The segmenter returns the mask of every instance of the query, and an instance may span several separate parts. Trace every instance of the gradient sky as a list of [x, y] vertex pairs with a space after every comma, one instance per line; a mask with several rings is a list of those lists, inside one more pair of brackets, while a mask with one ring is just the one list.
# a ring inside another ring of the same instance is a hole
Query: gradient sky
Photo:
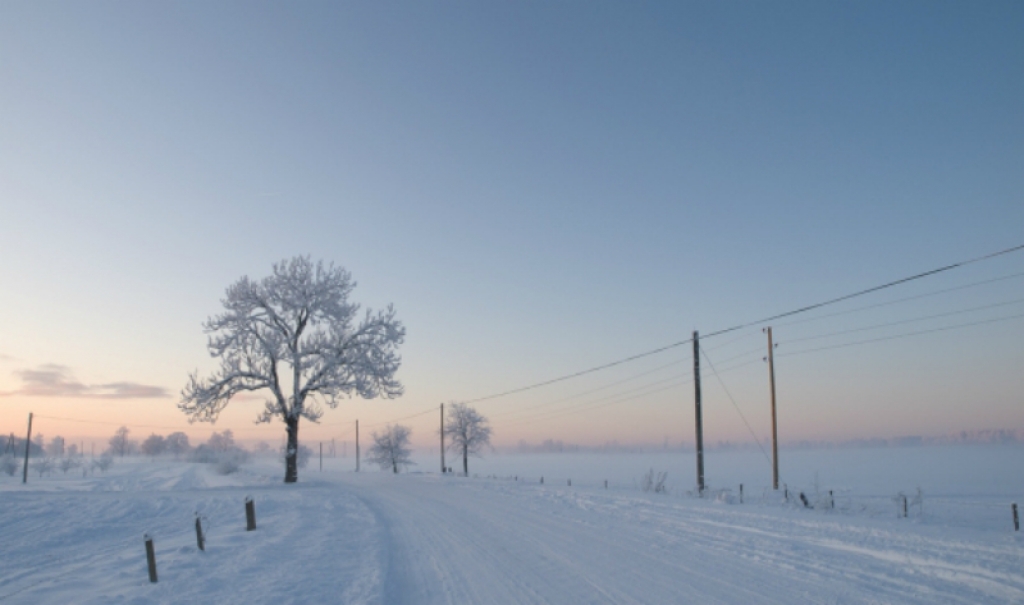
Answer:
[[[36, 432], [87, 437], [110, 435], [122, 421], [139, 437], [180, 427], [204, 437], [212, 427], [188, 425], [175, 404], [189, 371], [212, 369], [200, 323], [218, 310], [225, 288], [243, 275], [263, 277], [275, 261], [302, 254], [344, 265], [359, 283], [354, 299], [374, 309], [393, 302], [408, 331], [401, 374], [407, 395], [394, 401], [350, 401], [301, 431], [306, 439], [348, 439], [353, 418], [371, 424], [422, 412], [442, 401], [472, 399], [562, 375], [706, 333], [1024, 242], [1024, 9], [1019, 2], [314, 3], [204, 2], [6, 2], [0, 12], [0, 431], [23, 433], [26, 414], [92, 420], [95, 424], [40, 418]], [[798, 355], [799, 350], [1024, 314], [1024, 254], [1018, 252], [820, 311], [821, 315], [1006, 277], [988, 284], [777, 328], [781, 439], [840, 439], [1024, 426], [1024, 320], [1017, 319]], [[692, 441], [691, 349], [682, 347], [609, 371], [477, 405], [493, 422], [497, 444], [557, 438], [582, 443]], [[723, 369], [722, 379], [759, 438], [769, 434], [764, 339], [759, 326], [703, 343]], [[746, 441], [750, 434], [718, 381], [706, 375], [706, 439]], [[252, 426], [260, 401], [237, 401], [214, 428], [277, 443], [283, 426]], [[417, 444], [433, 444], [433, 415], [410, 418]], [[957, 312], [884, 329], [799, 341], [827, 333]]]

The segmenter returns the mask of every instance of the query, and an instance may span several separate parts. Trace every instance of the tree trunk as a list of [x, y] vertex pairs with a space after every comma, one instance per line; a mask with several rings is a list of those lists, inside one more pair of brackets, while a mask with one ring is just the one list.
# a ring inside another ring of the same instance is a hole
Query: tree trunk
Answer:
[[463, 444], [463, 455], [464, 475], [468, 478], [468, 446]]
[[284, 483], [295, 483], [297, 480], [297, 465], [298, 441], [298, 426], [299, 422], [298, 418], [286, 418], [287, 445], [286, 456], [286, 473]]

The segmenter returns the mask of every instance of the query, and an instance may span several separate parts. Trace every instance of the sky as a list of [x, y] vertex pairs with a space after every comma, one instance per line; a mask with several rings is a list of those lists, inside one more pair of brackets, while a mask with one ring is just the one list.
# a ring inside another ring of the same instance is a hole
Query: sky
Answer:
[[[751, 326], [701, 343], [720, 375], [703, 371], [705, 438], [711, 443], [765, 441], [770, 429], [766, 342], [759, 319], [1024, 243], [1024, 9], [1018, 2], [644, 2], [141, 3], [8, 1], [0, 9], [0, 432], [23, 434], [29, 411], [37, 415], [34, 432], [101, 441], [122, 423], [137, 437], [183, 429], [196, 438], [229, 428], [240, 438], [280, 442], [282, 424], [254, 425], [260, 400], [233, 401], [216, 425], [190, 425], [176, 405], [189, 372], [213, 370], [201, 322], [220, 310], [225, 288], [243, 276], [265, 277], [274, 263], [300, 254], [346, 267], [358, 283], [352, 299], [373, 310], [393, 303], [406, 328], [399, 400], [349, 400], [301, 430], [300, 439], [350, 441], [357, 417], [366, 432], [397, 418], [410, 425], [419, 448], [434, 445], [439, 402], [470, 401], [573, 373], [745, 322]], [[780, 440], [787, 443], [1023, 427], [1024, 251], [964, 266], [774, 324]], [[692, 346], [684, 345], [577, 379], [473, 404], [491, 419], [496, 445], [557, 439], [582, 444], [693, 442]]]

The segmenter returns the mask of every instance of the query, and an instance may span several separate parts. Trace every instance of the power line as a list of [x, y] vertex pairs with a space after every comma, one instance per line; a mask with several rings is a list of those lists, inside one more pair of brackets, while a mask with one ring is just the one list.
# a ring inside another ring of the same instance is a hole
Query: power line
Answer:
[[39, 418], [84, 423], [117, 426], [123, 426], [135, 428], [145, 428], [169, 430], [173, 430], [180, 431], [190, 427], [175, 426], [175, 427], [155, 425], [139, 424], [134, 424], [122, 422], [114, 422], [72, 418], [51, 416], [38, 414], [34, 414], [34, 418]]
[[952, 264], [869, 288], [822, 302], [810, 305], [793, 310], [707, 334], [703, 338], [708, 338], [752, 326], [762, 324], [847, 300], [913, 281], [964, 266], [1018, 251], [1024, 250], [1024, 244]]
[[468, 404], [480, 402], [534, 389], [606, 369], [669, 350], [683, 345], [692, 342], [691, 338], [662, 347], [605, 364], [549, 380], [491, 395], [469, 400], [464, 402]]
[[[706, 339], [724, 334], [831, 305], [944, 272], [1018, 251], [1024, 250], [1024, 244], [1022, 244], [913, 275], [831, 299], [767, 317], [711, 332], [702, 336]], [[675, 348], [693, 342], [691, 338], [604, 364], [544, 381], [465, 401], [465, 403], [475, 403], [498, 398], [546, 386], [603, 370]]]
[[[584, 402], [581, 404], [553, 410], [553, 412], [557, 412], [584, 407], [596, 403], [642, 391], [670, 382], [680, 380], [681, 376], [670, 376], [670, 377], [662, 379], [639, 386]], [[512, 420], [520, 420], [525, 417], [519, 417], [517, 418], [512, 418]], [[551, 411], [547, 412], [542, 412], [539, 414], [551, 413]], [[530, 418], [530, 415], [525, 416]]]
[[886, 341], [962, 328], [980, 325], [996, 323], [1015, 319], [1024, 318], [1024, 313], [1015, 315], [954, 325], [884, 337], [820, 347], [789, 352], [782, 352], [777, 356], [792, 356], [819, 351], [848, 347], [863, 344]]
[[498, 417], [516, 413], [522, 411], [528, 411], [574, 399], [610, 388], [673, 367], [680, 366], [679, 362], [672, 362], [611, 383], [606, 384], [599, 387], [564, 397], [559, 398], [523, 408], [518, 408], [490, 414], [490, 417]]
[[859, 332], [912, 323], [967, 313], [982, 310], [1005, 306], [1024, 302], [1024, 299], [1018, 299], [1009, 301], [948, 312], [930, 315], [914, 318], [855, 328], [823, 334], [811, 336], [784, 340], [787, 343], [801, 342], [826, 338], [834, 336]]
[[366, 424], [361, 428], [370, 428], [393, 423], [425, 415], [429, 413], [433, 413], [437, 411], [437, 406], [432, 406], [432, 407], [424, 411], [393, 419], [370, 424]]
[[687, 378], [661, 387], [650, 391], [594, 405], [596, 402], [589, 402], [580, 406], [558, 410], [526, 419], [519, 419], [511, 423], [503, 425], [505, 427], [512, 427], [535, 422], [541, 420], [548, 420], [559, 417], [611, 406], [658, 393], [689, 383], [692, 379]]
[[770, 465], [772, 462], [765, 451], [759, 439], [726, 386], [720, 377], [713, 364], [703, 347], [700, 348], [701, 352], [711, 369], [714, 375], [725, 392], [737, 413], [743, 421], [758, 447]]
[[853, 313], [919, 299], [971, 288], [1016, 278], [1024, 277], [1024, 271], [999, 277], [975, 282], [959, 286], [952, 287], [921, 294], [873, 304], [846, 310], [775, 324], [778, 327], [794, 325]]

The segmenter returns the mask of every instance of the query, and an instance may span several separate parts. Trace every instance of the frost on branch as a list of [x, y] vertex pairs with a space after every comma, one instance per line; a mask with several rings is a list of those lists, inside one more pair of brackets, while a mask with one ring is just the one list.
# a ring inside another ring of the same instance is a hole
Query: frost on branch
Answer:
[[[374, 313], [368, 310], [360, 314], [360, 306], [347, 300], [355, 285], [348, 271], [322, 262], [312, 263], [308, 257], [298, 257], [275, 264], [271, 275], [257, 282], [245, 276], [227, 289], [223, 312], [204, 323], [210, 355], [221, 360], [219, 369], [206, 379], [193, 372], [182, 392], [179, 408], [193, 421], [213, 422], [236, 394], [261, 391], [268, 395], [257, 423], [279, 418], [288, 426], [289, 451], [296, 451], [298, 422], [301, 417], [316, 422], [323, 414], [324, 405], [334, 409], [342, 397], [393, 398], [402, 395], [402, 384], [394, 377], [402, 361], [397, 351], [406, 333], [392, 306]], [[285, 481], [294, 480], [294, 456], [290, 456]]]

